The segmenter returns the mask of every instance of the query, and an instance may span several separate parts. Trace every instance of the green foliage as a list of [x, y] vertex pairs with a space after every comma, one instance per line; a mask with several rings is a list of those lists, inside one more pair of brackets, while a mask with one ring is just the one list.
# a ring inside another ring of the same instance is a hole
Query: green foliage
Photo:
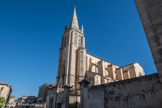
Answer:
[[4, 88], [5, 87], [1, 87], [0, 91], [0, 95], [1, 93]]
[[[0, 104], [0, 108], [2, 108], [2, 107], [5, 103], [5, 98], [0, 96]], [[1, 93], [4, 88], [5, 87], [1, 87], [0, 90], [0, 94], [1, 96]]]
[[5, 98], [4, 97], [0, 97], [0, 108], [2, 108], [2, 107], [5, 103]]

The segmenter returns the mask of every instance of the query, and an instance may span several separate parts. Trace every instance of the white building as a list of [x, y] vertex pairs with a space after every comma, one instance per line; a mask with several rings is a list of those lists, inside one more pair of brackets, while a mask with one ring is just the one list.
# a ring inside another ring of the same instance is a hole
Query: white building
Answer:
[[16, 97], [14, 96], [10, 96], [9, 103], [8, 104], [8, 108], [15, 108], [16, 104]]
[[7, 83], [1, 82], [0, 83], [0, 91], [1, 89], [0, 97], [4, 97], [5, 99], [5, 103], [8, 104], [12, 90], [11, 85]]

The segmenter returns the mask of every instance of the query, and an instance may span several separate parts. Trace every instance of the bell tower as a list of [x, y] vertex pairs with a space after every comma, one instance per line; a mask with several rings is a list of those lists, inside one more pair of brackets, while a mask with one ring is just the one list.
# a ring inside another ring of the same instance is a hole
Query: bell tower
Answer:
[[79, 87], [78, 82], [82, 80], [84, 78], [86, 70], [86, 54], [85, 43], [85, 39], [83, 31], [83, 24], [79, 30], [79, 26], [76, 12], [76, 8], [74, 5], [74, 9], [72, 17], [68, 28], [65, 26], [63, 35], [61, 41], [61, 46], [59, 52], [59, 57], [57, 74], [56, 83], [58, 88], [61, 88], [66, 85], [73, 87], [73, 89], [77, 89]]

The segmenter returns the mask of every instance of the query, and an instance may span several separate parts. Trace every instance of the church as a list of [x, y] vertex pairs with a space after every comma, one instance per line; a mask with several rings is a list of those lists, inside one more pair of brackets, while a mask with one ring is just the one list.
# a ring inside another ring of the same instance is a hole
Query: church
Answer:
[[[63, 35], [61, 41], [61, 45], [59, 51], [58, 68], [57, 70], [56, 85], [55, 87], [51, 87], [48, 91], [48, 93], [46, 105], [47, 108], [66, 108], [66, 104], [68, 100], [69, 104], [74, 104], [75, 102], [80, 103], [80, 94], [79, 90], [80, 90], [79, 82], [83, 80], [85, 80], [89, 82], [89, 86], [100, 85], [118, 81], [123, 80], [129, 79], [142, 76], [146, 76], [143, 68], [138, 62], [136, 63], [129, 64], [125, 66], [120, 66], [116, 64], [96, 56], [89, 53], [85, 46], [84, 28], [82, 24], [80, 28], [79, 27], [76, 11], [76, 7], [74, 5], [74, 9], [72, 17], [70, 22], [69, 27], [65, 26]], [[66, 88], [63, 88], [67, 86], [71, 89], [69, 89], [70, 93], [67, 94]], [[65, 98], [69, 96], [69, 100]], [[79, 104], [78, 107], [79, 108]]]
[[75, 7], [74, 7], [73, 15], [72, 16], [69, 27], [65, 26], [64, 31], [61, 42], [61, 46], [59, 52], [59, 58], [58, 65], [57, 76], [56, 80], [58, 88], [61, 88], [67, 85], [71, 86], [74, 89], [79, 89], [79, 85], [78, 84], [81, 80], [85, 79], [89, 81], [91, 85], [98, 85], [112, 82], [122, 80], [128, 79], [145, 75], [143, 68], [139, 63], [134, 63], [124, 66], [120, 66], [116, 64], [110, 62], [101, 58], [96, 56], [89, 53], [88, 52], [85, 46], [84, 28], [83, 24], [79, 30], [79, 26], [77, 18], [76, 9]]

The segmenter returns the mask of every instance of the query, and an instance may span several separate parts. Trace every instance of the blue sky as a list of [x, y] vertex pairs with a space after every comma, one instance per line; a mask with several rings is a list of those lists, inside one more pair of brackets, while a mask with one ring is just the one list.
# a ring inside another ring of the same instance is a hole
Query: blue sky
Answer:
[[[64, 29], [64, 25], [69, 25], [73, 10], [74, 4], [74, 0], [1, 0], [0, 3], [0, 77], [1, 75], [0, 82], [4, 82], [12, 84], [13, 90], [12, 95], [16, 95], [18, 97], [24, 95], [37, 95], [39, 86], [45, 83], [54, 83], [56, 77], [57, 67], [60, 42]], [[79, 25], [83, 24], [86, 41], [86, 47], [88, 52], [112, 62], [121, 66], [129, 64], [135, 62], [140, 62], [144, 69], [147, 74], [156, 73], [156, 69], [153, 60], [147, 41], [134, 1], [135, 0], [76, 0], [76, 6]]]

